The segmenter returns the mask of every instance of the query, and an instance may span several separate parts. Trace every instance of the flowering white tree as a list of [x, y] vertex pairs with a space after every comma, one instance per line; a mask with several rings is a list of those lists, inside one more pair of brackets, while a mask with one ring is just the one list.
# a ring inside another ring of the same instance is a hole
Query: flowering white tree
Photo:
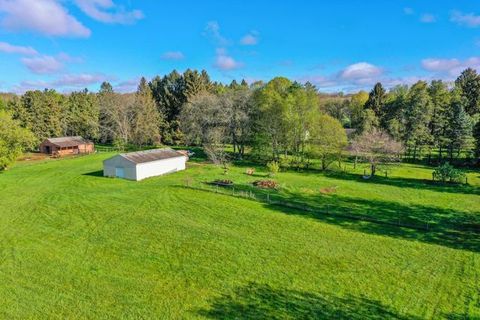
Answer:
[[389, 135], [385, 132], [376, 128], [372, 128], [371, 130], [365, 132], [359, 136], [356, 137], [352, 143], [351, 150], [354, 154], [356, 156], [370, 164], [371, 176], [375, 175], [377, 168], [381, 165], [397, 162], [401, 161], [401, 155], [404, 149], [401, 143], [397, 142]]

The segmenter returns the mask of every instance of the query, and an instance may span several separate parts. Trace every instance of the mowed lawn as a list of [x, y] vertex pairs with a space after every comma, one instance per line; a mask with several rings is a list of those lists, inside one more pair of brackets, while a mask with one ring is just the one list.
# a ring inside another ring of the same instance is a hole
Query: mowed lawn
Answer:
[[[218, 168], [201, 163], [191, 163], [187, 171], [137, 182], [101, 177], [102, 161], [112, 154], [99, 154], [79, 158], [20, 164], [0, 175], [0, 318], [12, 319], [39, 318], [169, 318], [173, 319], [196, 318], [224, 319], [235, 318], [273, 319], [322, 318], [355, 319], [474, 319], [480, 317], [480, 183], [479, 172], [469, 173], [470, 186], [450, 187], [432, 185], [420, 180], [430, 178], [431, 169], [406, 164], [394, 169], [388, 177], [365, 181], [356, 173], [326, 174], [315, 172], [281, 172], [276, 178], [283, 188], [270, 196], [307, 204], [320, 212], [297, 210], [185, 186], [200, 187], [203, 182], [225, 177]], [[430, 222], [431, 230], [425, 231], [341, 218], [331, 214], [345, 212], [354, 215], [369, 215], [388, 221], [400, 218], [419, 223]], [[262, 179], [264, 174], [258, 170], [254, 177], [244, 175], [245, 166], [237, 166], [226, 176], [245, 190], [254, 179]], [[319, 192], [323, 187], [336, 189], [330, 195]], [[328, 209], [330, 214], [319, 213]]]

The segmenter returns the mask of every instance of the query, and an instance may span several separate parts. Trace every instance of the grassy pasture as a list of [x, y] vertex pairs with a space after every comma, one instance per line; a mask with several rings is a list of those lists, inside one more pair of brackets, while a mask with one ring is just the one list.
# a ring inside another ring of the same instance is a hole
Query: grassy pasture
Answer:
[[[215, 192], [203, 183], [219, 178], [233, 179], [236, 189], [262, 193], [251, 187], [251, 181], [266, 177], [260, 167], [253, 177], [245, 174], [246, 165], [239, 163], [224, 177], [222, 170], [200, 162], [191, 162], [188, 171], [138, 182], [101, 177], [102, 162], [110, 153], [77, 158], [22, 163], [0, 175], [0, 318], [199, 318], [222, 319], [230, 318], [285, 319], [305, 318], [374, 319], [473, 319], [480, 316], [480, 172], [469, 172], [469, 186], [438, 186], [422, 181], [431, 177], [431, 169], [415, 165], [403, 165], [394, 169], [387, 178], [361, 179], [362, 168], [347, 173], [283, 172], [274, 178], [283, 186], [278, 192], [270, 192], [270, 196], [303, 203], [317, 210], [313, 212], [287, 208]], [[431, 230], [423, 231], [343, 218], [333, 215], [347, 211], [352, 215], [367, 215], [390, 221], [398, 219], [421, 223], [430, 222]], [[319, 189], [335, 187], [336, 192], [324, 194]], [[192, 186], [203, 190], [186, 187], [186, 181], [192, 181]], [[321, 214], [327, 208], [332, 215]]]

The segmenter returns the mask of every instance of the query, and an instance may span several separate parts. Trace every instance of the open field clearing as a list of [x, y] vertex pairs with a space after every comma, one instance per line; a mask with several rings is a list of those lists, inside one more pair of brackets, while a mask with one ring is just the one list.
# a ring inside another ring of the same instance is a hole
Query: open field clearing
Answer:
[[[245, 175], [246, 165], [238, 164], [225, 177], [220, 169], [201, 162], [190, 162], [187, 171], [137, 182], [102, 177], [102, 161], [113, 154], [99, 154], [77, 158], [21, 163], [0, 175], [0, 318], [199, 318], [222, 319], [229, 318], [288, 319], [301, 318], [378, 319], [474, 319], [480, 315], [480, 173], [474, 172], [468, 174], [470, 186], [437, 186], [420, 180], [431, 178], [431, 169], [413, 165], [404, 165], [393, 169], [388, 178], [378, 177], [368, 181], [361, 178], [362, 168], [353, 173], [283, 172], [274, 177], [282, 187], [277, 191], [256, 190], [250, 183], [267, 175], [258, 167], [253, 176]], [[419, 225], [429, 223], [428, 231], [345, 218], [337, 215], [342, 213], [390, 222], [399, 220]], [[208, 186], [203, 183], [226, 178], [231, 179], [237, 191], [257, 193], [257, 200], [237, 197], [234, 190]], [[273, 199], [301, 203], [314, 211], [294, 209], [259, 201], [267, 193]]]

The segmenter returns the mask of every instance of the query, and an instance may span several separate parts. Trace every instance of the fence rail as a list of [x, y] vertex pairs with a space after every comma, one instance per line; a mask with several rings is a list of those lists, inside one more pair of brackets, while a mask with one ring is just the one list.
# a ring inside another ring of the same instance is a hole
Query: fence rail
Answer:
[[363, 221], [371, 223], [418, 230], [424, 231], [428, 231], [432, 230], [432, 225], [427, 222], [417, 223], [417, 224], [405, 222], [398, 218], [391, 220], [375, 218], [363, 215], [351, 214], [331, 210], [329, 205], [324, 209], [317, 208], [305, 203], [275, 199], [276, 196], [268, 193], [262, 194], [254, 192], [251, 190], [235, 190], [235, 186], [217, 186], [214, 188], [210, 188], [202, 185], [198, 186], [194, 186], [187, 182], [184, 187], [190, 189], [199, 191], [215, 193], [233, 197], [253, 200], [258, 202], [285, 208], [298, 210], [320, 215], [358, 221]]

